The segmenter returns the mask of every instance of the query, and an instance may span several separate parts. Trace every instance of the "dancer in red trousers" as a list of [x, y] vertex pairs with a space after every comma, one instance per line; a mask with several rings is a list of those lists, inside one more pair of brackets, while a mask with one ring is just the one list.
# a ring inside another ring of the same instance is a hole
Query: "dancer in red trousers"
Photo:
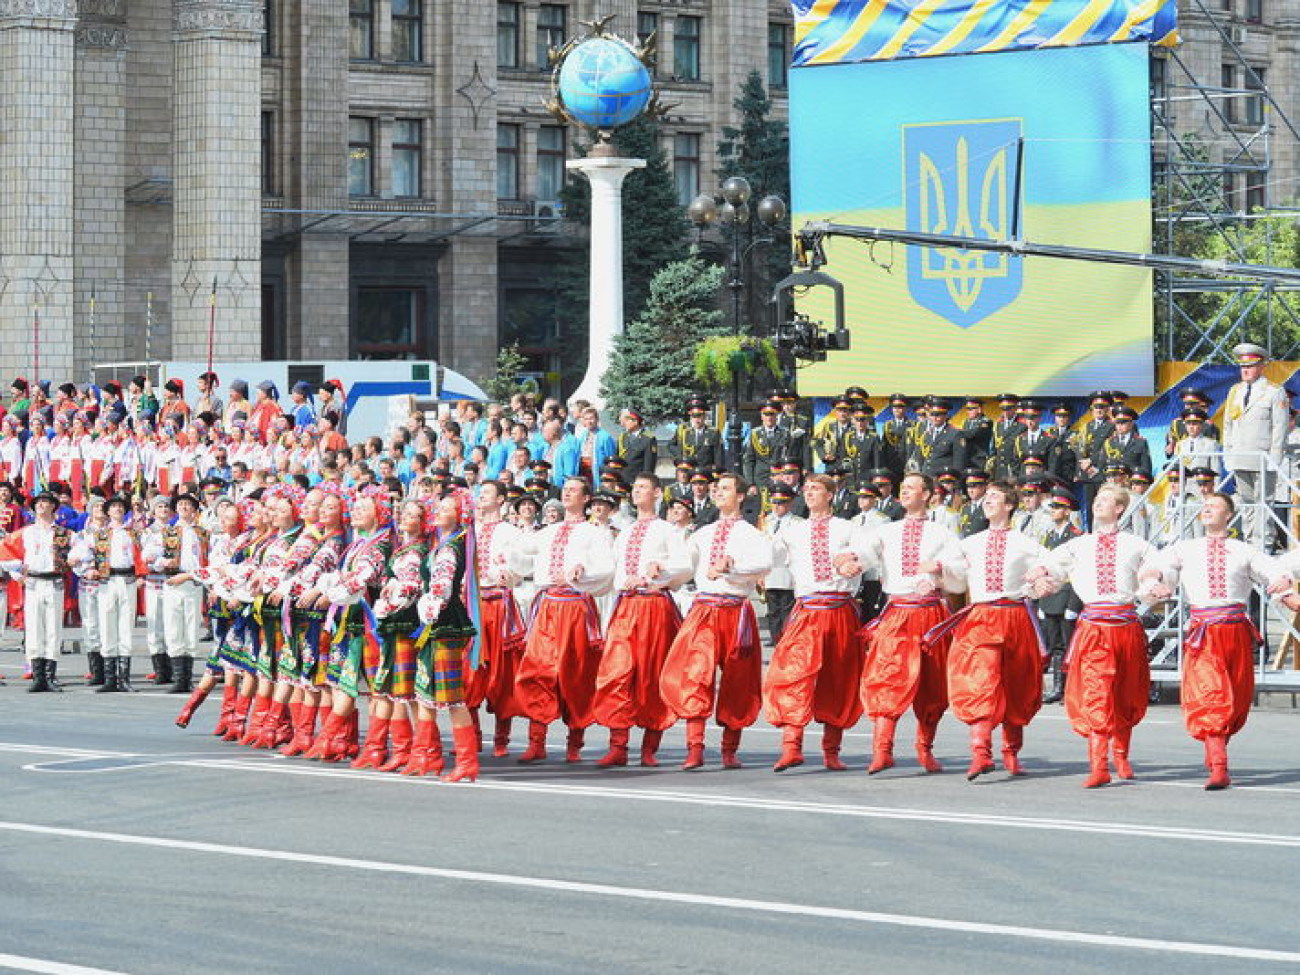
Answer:
[[844, 730], [855, 724], [862, 714], [860, 687], [863, 660], [860, 616], [854, 596], [861, 582], [858, 575], [845, 576], [836, 571], [834, 558], [851, 551], [850, 544], [855, 528], [851, 521], [833, 516], [834, 480], [825, 474], [813, 474], [803, 484], [803, 496], [809, 511], [807, 519], [795, 521], [773, 537], [774, 554], [784, 553], [794, 580], [795, 606], [774, 649], [763, 684], [763, 714], [770, 723], [783, 729], [782, 749], [773, 769], [778, 772], [804, 764], [802, 748], [805, 727], [812, 719], [823, 723], [822, 747], [825, 768], [834, 771], [847, 770], [839, 756]]
[[1135, 609], [1140, 570], [1156, 556], [1155, 548], [1138, 536], [1118, 530], [1119, 521], [1132, 499], [1127, 489], [1108, 483], [1098, 489], [1093, 502], [1093, 532], [1073, 539], [1053, 550], [1045, 567], [1033, 576], [1042, 581], [1041, 592], [1051, 591], [1068, 581], [1084, 605], [1066, 656], [1065, 708], [1074, 731], [1088, 740], [1090, 773], [1083, 786], [1092, 789], [1110, 783], [1110, 756], [1112, 747], [1116, 774], [1122, 779], [1134, 778], [1129, 756], [1132, 731], [1145, 715], [1149, 701], [1150, 677], [1146, 635]]
[[695, 770], [704, 765], [704, 734], [708, 717], [713, 713], [722, 729], [722, 765], [729, 770], [743, 767], [737, 755], [743, 729], [753, 724], [760, 710], [762, 662], [756, 616], [751, 601], [757, 584], [772, 566], [772, 551], [768, 537], [740, 518], [741, 503], [747, 489], [743, 478], [733, 473], [723, 473], [714, 484], [711, 495], [718, 512], [718, 520], [695, 531], [689, 538], [690, 556], [695, 569], [696, 598], [666, 657], [659, 688], [666, 705], [679, 717], [686, 719], [687, 753], [682, 769]]
[[546, 759], [547, 725], [560, 718], [568, 727], [566, 762], [578, 763], [587, 727], [594, 723], [593, 700], [601, 650], [600, 616], [593, 597], [607, 591], [613, 576], [613, 540], [610, 532], [584, 520], [591, 491], [585, 478], [567, 478], [560, 494], [565, 519], [526, 538], [534, 557], [533, 578], [539, 590], [532, 607], [525, 651], [517, 669], [515, 692], [523, 713], [530, 718], [529, 746], [517, 761], [527, 764]]
[[608, 624], [600, 666], [597, 673], [593, 708], [597, 721], [610, 729], [610, 751], [597, 763], [602, 766], [627, 765], [630, 728], [635, 725], [643, 729], [640, 765], [650, 767], [658, 766], [656, 755], [663, 733], [676, 719], [660, 695], [659, 685], [665, 657], [681, 625], [681, 616], [671, 590], [689, 578], [691, 569], [687, 550], [667, 522], [656, 516], [661, 487], [654, 474], [638, 474], [631, 488], [638, 519], [616, 537], [614, 589], [618, 596]]
[[[1162, 550], [1155, 564], [1141, 573], [1152, 599], [1167, 599], [1179, 583], [1191, 608], [1185, 636], [1181, 697], [1186, 727], [1192, 737], [1205, 743], [1205, 763], [1210, 773], [1204, 787], [1212, 792], [1230, 787], [1227, 744], [1247, 720], [1254, 693], [1254, 655], [1261, 638], [1245, 609], [1254, 585], [1266, 586], [1271, 595], [1288, 594], [1295, 584], [1285, 566], [1247, 543], [1227, 537], [1235, 506], [1230, 495], [1216, 493], [1204, 498], [1199, 517], [1205, 536], [1178, 541]], [[1285, 601], [1294, 610], [1300, 603], [1293, 593]]]
[[857, 527], [851, 543], [853, 555], [836, 557], [837, 570], [847, 578], [873, 568], [879, 575], [888, 602], [879, 616], [865, 627], [866, 652], [860, 690], [863, 706], [874, 723], [872, 759], [868, 771], [872, 775], [894, 766], [894, 742], [896, 722], [910, 706], [917, 719], [916, 753], [923, 769], [931, 774], [943, 771], [932, 750], [938, 723], [948, 705], [946, 686], [946, 638], [927, 644], [924, 636], [950, 615], [944, 596], [965, 591], [965, 562], [958, 537], [949, 529], [926, 518], [935, 483], [928, 475], [916, 473], [903, 477], [898, 496], [905, 518], [882, 525], [871, 523]]

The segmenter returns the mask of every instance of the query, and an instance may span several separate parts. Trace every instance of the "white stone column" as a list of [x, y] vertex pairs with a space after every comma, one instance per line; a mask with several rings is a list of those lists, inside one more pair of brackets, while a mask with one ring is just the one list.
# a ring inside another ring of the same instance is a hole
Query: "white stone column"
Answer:
[[213, 359], [244, 358], [261, 347], [261, 194], [260, 145], [262, 4], [256, 0], [175, 0], [175, 91], [173, 244], [172, 255], [172, 358], [203, 361], [209, 352], [210, 296], [214, 279], [217, 287]]
[[0, 0], [0, 83], [5, 91], [2, 105], [4, 138], [0, 140], [0, 369], [0, 374], [52, 379], [57, 383], [74, 379], [73, 280], [73, 112], [75, 0]]
[[[125, 0], [78, 0], [79, 18], [75, 33], [76, 64], [74, 122], [76, 144], [74, 214], [75, 249], [74, 262], [75, 380], [89, 379], [90, 367], [99, 362], [123, 361], [129, 358], [124, 315], [125, 256], [127, 251], [125, 207], [126, 53]], [[94, 300], [93, 328], [90, 313], [92, 296]]]
[[604, 401], [600, 393], [601, 380], [609, 364], [615, 336], [622, 333], [624, 325], [623, 282], [623, 255], [621, 186], [628, 173], [646, 166], [646, 160], [599, 155], [598, 150], [586, 158], [568, 161], [567, 167], [586, 176], [591, 185], [589, 316], [589, 356], [584, 378], [569, 400], [585, 399], [603, 409]]

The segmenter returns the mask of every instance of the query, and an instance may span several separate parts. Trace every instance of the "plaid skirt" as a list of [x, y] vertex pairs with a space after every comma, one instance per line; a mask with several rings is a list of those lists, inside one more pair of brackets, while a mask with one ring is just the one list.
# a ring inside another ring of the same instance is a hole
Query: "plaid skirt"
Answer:
[[283, 638], [278, 614], [274, 613], [273, 607], [267, 607], [266, 612], [258, 616], [258, 624], [255, 628], [261, 639], [254, 643], [253, 652], [257, 675], [262, 678], [276, 680], [278, 658]]
[[277, 680], [282, 683], [289, 683], [307, 687], [325, 686], [329, 662], [329, 636], [324, 630], [325, 610], [293, 610], [291, 620], [291, 638], [287, 641], [282, 640], [279, 651]]
[[425, 708], [441, 709], [465, 704], [465, 682], [468, 669], [467, 653], [471, 637], [458, 634], [448, 634], [444, 636], [431, 638], [417, 653], [416, 660], [415, 695], [417, 702]]

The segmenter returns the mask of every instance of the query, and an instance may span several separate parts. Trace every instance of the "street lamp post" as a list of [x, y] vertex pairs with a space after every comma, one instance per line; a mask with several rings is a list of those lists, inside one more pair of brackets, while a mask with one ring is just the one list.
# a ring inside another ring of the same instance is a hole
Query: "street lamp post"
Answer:
[[[725, 287], [730, 291], [733, 329], [736, 336], [744, 335], [747, 331], [744, 319], [745, 298], [751, 285], [749, 259], [754, 247], [773, 242], [772, 230], [786, 218], [786, 202], [778, 195], [767, 195], [751, 207], [752, 187], [744, 176], [730, 176], [720, 186], [721, 207], [713, 194], [699, 194], [688, 207], [688, 217], [696, 227], [699, 236], [716, 221], [722, 225], [729, 242], [728, 277]], [[732, 369], [732, 383], [725, 437], [730, 467], [738, 470], [741, 456], [742, 427], [739, 408], [740, 395], [738, 370]]]

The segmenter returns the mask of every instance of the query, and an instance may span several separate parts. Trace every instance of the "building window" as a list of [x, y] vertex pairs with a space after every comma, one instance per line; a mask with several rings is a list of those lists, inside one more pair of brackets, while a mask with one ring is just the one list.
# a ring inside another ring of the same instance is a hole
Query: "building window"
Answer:
[[273, 24], [274, 8], [271, 0], [263, 0], [264, 29], [262, 40], [262, 56], [272, 56], [274, 52], [274, 43]]
[[1246, 0], [1245, 7], [1245, 21], [1252, 23], [1262, 23], [1263, 19], [1262, 0]]
[[537, 151], [537, 199], [549, 201], [558, 200], [564, 185], [566, 172], [565, 168], [566, 154], [565, 142], [567, 130], [558, 126], [543, 126], [538, 130]]
[[1266, 196], [1266, 181], [1264, 172], [1253, 171], [1246, 174], [1246, 190], [1245, 209], [1247, 213], [1252, 213], [1258, 210], [1265, 210], [1268, 206]]
[[549, 50], [560, 49], [565, 44], [567, 31], [567, 7], [559, 4], [542, 4], [538, 9], [536, 63], [539, 68], [546, 70], [549, 66]]
[[422, 61], [422, 0], [392, 0], [392, 51], [394, 61], [399, 62], [413, 63]]
[[1162, 57], [1151, 57], [1150, 62], [1150, 96], [1153, 101], [1163, 101], [1167, 94], [1167, 60]]
[[[1264, 113], [1265, 99], [1263, 93], [1266, 89], [1264, 68], [1253, 67], [1246, 72], [1245, 88], [1252, 93], [1245, 99], [1244, 120], [1246, 124], [1258, 126], [1262, 126], [1264, 122]], [[1252, 94], [1257, 91], [1261, 94]]]
[[[657, 33], [659, 25], [659, 17], [657, 13], [649, 12], [637, 12], [637, 39], [639, 44], [643, 46], [648, 42], [651, 37]], [[657, 74], [656, 66], [650, 65], [651, 76]]]
[[365, 197], [374, 196], [374, 119], [351, 117], [349, 123], [348, 184], [348, 192], [350, 197]]
[[790, 28], [787, 24], [769, 23], [768, 29], [767, 66], [769, 87], [785, 89], [788, 85], [788, 70], [790, 58], [790, 48], [789, 44]]
[[261, 112], [261, 172], [262, 192], [266, 197], [275, 195], [276, 182], [275, 175], [275, 121], [273, 112]]
[[392, 177], [393, 195], [397, 197], [420, 197], [421, 191], [422, 124], [420, 120], [399, 119], [394, 122], [392, 149]]
[[423, 354], [422, 329], [424, 294], [422, 289], [406, 288], [358, 287], [356, 294], [356, 304], [353, 334], [353, 343], [356, 355], [365, 359], [398, 359], [419, 357]]
[[1236, 185], [1235, 174], [1231, 173], [1224, 173], [1222, 177], [1222, 186], [1223, 208], [1226, 212], [1233, 213], [1237, 212], [1239, 208], [1239, 202], [1236, 195]]
[[497, 65], [503, 68], [519, 68], [519, 49], [521, 6], [518, 2], [499, 2], [497, 6]]
[[519, 200], [519, 164], [520, 130], [518, 125], [508, 124], [500, 124], [497, 128], [497, 198], [504, 200]]
[[1235, 122], [1237, 117], [1236, 102], [1234, 95], [1236, 88], [1236, 71], [1234, 65], [1224, 64], [1221, 68], [1221, 88], [1224, 94], [1222, 102], [1222, 112], [1225, 120], [1229, 122]]
[[673, 172], [678, 204], [687, 207], [699, 193], [700, 181], [700, 152], [701, 138], [699, 134], [689, 133], [677, 133], [674, 138]]
[[697, 17], [678, 17], [675, 22], [673, 50], [673, 75], [677, 80], [696, 81], [701, 79], [700, 61], [701, 19]]
[[349, 55], [352, 60], [372, 60], [374, 56], [374, 7], [373, 0], [349, 0], [350, 25], [349, 46]]

